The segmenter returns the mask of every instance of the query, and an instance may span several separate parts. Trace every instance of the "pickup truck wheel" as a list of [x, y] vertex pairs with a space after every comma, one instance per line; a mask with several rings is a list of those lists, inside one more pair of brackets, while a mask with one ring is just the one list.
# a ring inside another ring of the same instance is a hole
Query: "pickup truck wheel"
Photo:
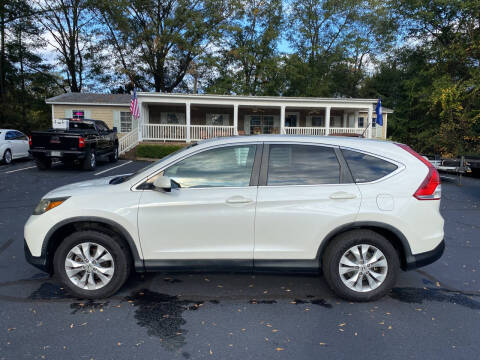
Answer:
[[51, 168], [51, 163], [52, 163], [51, 159], [46, 158], [44, 159], [35, 159], [35, 162], [38, 169], [43, 171]]
[[8, 149], [4, 152], [3, 157], [3, 162], [6, 164], [10, 164], [12, 161], [12, 155], [10, 150]]
[[73, 233], [63, 240], [55, 252], [53, 263], [55, 276], [63, 283], [72, 295], [81, 298], [96, 299], [108, 297], [116, 293], [129, 277], [131, 266], [131, 262], [127, 249], [123, 247], [121, 242], [106, 234], [96, 231], [86, 230]]
[[109, 161], [112, 162], [116, 162], [118, 159], [118, 147], [117, 145], [114, 149], [113, 154], [109, 155]]
[[339, 296], [347, 300], [363, 302], [377, 299], [387, 294], [394, 285], [400, 268], [398, 253], [388, 240], [381, 235], [373, 231], [365, 229], [360, 229], [341, 234], [332, 240], [322, 257], [322, 269], [326, 280], [331, 289]]
[[92, 150], [88, 152], [87, 155], [84, 160], [83, 165], [83, 169], [86, 170], [94, 170], [96, 166], [96, 158], [94, 150]]

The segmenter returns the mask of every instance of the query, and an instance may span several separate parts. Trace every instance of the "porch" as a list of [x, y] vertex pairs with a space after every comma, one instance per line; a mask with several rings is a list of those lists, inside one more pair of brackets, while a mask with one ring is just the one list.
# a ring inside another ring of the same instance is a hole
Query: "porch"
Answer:
[[368, 138], [386, 138], [386, 129], [387, 115], [384, 111], [384, 126], [367, 126], [374, 123], [373, 107], [376, 99], [339, 99], [260, 97], [168, 94], [139, 93], [138, 97], [141, 115], [137, 123], [132, 125], [132, 131], [121, 138], [121, 152], [141, 141], [180, 141], [191, 142], [216, 137], [240, 135], [273, 134], [286, 134], [332, 136], [362, 136]]

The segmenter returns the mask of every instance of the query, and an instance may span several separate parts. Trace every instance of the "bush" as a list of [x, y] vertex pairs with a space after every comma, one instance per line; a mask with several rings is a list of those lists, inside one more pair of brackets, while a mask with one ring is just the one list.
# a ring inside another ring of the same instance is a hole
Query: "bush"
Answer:
[[160, 159], [186, 146], [187, 145], [174, 145], [164, 144], [166, 145], [161, 144], [157, 145], [149, 144], [139, 144], [136, 149], [136, 156], [139, 157], [149, 158]]

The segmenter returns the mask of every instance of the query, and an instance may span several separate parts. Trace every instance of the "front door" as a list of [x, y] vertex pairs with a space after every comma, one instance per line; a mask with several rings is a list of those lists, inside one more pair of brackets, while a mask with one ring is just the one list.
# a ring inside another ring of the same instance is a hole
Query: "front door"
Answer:
[[329, 232], [343, 224], [355, 221], [361, 201], [361, 195], [357, 186], [352, 180], [350, 174], [342, 164], [342, 160], [337, 158], [335, 147], [305, 144], [273, 144], [265, 145], [257, 201], [255, 228], [255, 240], [254, 261], [256, 266], [278, 265], [283, 261], [299, 260], [298, 265], [306, 264], [315, 266], [319, 264], [313, 261], [316, 256], [321, 242]]
[[[191, 260], [186, 262], [189, 266], [202, 266], [216, 260], [234, 261], [236, 266], [253, 266], [254, 223], [257, 188], [256, 184], [250, 185], [254, 166], [256, 154], [261, 152], [261, 145], [249, 144], [240, 144], [213, 148], [201, 151], [181, 160], [170, 166], [156, 176], [164, 175], [169, 177], [179, 184], [180, 188], [172, 189], [170, 193], [144, 189], [140, 202], [138, 217], [139, 234], [146, 264], [164, 266], [181, 264], [180, 260]], [[153, 182], [154, 176], [148, 182]]]

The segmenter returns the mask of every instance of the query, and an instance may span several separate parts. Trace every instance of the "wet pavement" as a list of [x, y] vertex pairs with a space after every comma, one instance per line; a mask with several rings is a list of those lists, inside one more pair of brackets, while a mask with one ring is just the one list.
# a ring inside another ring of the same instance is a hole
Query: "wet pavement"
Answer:
[[85, 301], [73, 298], [55, 281], [26, 263], [23, 254], [23, 225], [42, 195], [55, 187], [84, 179], [131, 172], [148, 164], [141, 162], [103, 164], [94, 172], [84, 172], [57, 166], [47, 172], [39, 172], [29, 160], [9, 166], [0, 166], [0, 359], [188, 359], [207, 358], [230, 359], [337, 359], [341, 358], [398, 359], [474, 359], [479, 357], [480, 343], [480, 179], [465, 178], [461, 187], [454, 182], [443, 182], [442, 213], [446, 220], [446, 252], [439, 261], [427, 267], [401, 274], [396, 286], [387, 297], [372, 303], [350, 303], [334, 297], [321, 276], [258, 274], [134, 274], [117, 295], [101, 301]]

